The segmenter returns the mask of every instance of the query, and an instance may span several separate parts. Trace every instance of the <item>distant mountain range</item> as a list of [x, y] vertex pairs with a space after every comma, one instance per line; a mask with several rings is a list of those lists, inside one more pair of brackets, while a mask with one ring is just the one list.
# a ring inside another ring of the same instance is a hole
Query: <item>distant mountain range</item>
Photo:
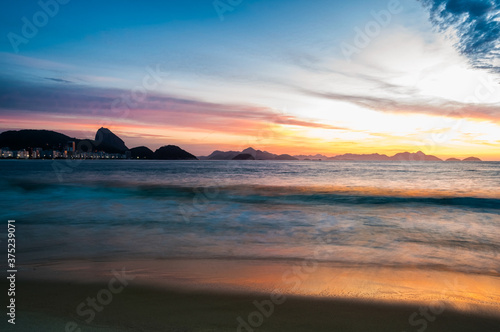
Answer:
[[[266, 151], [256, 150], [250, 147], [242, 151], [221, 151], [217, 150], [208, 156], [199, 157], [200, 160], [321, 160], [344, 161], [444, 161], [441, 159], [431, 155], [427, 155], [420, 151], [413, 153], [406, 152], [398, 153], [393, 156], [388, 156], [384, 154], [349, 154], [351, 153], [330, 157], [321, 154], [311, 155], [296, 155], [292, 156], [287, 154], [279, 155], [271, 153]], [[479, 158], [472, 157], [462, 160], [464, 161], [481, 161]], [[459, 159], [451, 158], [446, 161], [460, 161]]]
[[256, 150], [250, 147], [240, 152], [236, 151], [225, 151], [227, 152], [217, 150], [208, 156], [204, 157], [199, 157], [200, 160], [263, 160], [299, 160], [298, 158], [285, 154], [279, 155], [271, 153], [266, 151]]
[[[388, 156], [384, 154], [346, 154], [328, 158], [328, 160], [339, 160], [362, 161], [444, 161], [439, 158], [432, 155], [427, 155], [419, 150], [418, 152], [414, 153], [405, 152], [401, 153], [398, 153], [393, 156]], [[470, 157], [463, 160], [464, 161], [481, 161], [481, 159], [474, 157]], [[445, 161], [450, 162], [454, 161], [459, 162], [462, 160], [455, 158], [450, 158]]]
[[442, 159], [431, 155], [427, 155], [419, 150], [418, 152], [414, 153], [405, 152], [396, 154], [390, 157], [384, 154], [347, 154], [336, 156], [327, 159], [331, 160], [339, 160], [362, 161], [442, 161]]
[[481, 159], [474, 157], [470, 157], [462, 160], [455, 158], [451, 158], [444, 160], [447, 162], [458, 162], [462, 161], [467, 162], [478, 162], [482, 161]]
[[[67, 147], [70, 143], [75, 142], [76, 151], [90, 152], [100, 151], [108, 153], [117, 153], [122, 154], [129, 153], [132, 159], [182, 160], [309, 160], [356, 161], [444, 161], [439, 158], [419, 151], [415, 153], [406, 152], [398, 153], [393, 156], [388, 156], [384, 154], [346, 154], [330, 157], [321, 154], [309, 155], [304, 154], [292, 156], [288, 154], [275, 154], [250, 147], [242, 151], [214, 151], [209, 156], [197, 157], [177, 146], [171, 145], [162, 146], [154, 152], [145, 146], [141, 146], [129, 149], [125, 144], [123, 140], [106, 128], [100, 128], [96, 133], [94, 140], [73, 138], [55, 131], [43, 130], [29, 130], [7, 131], [0, 134], [0, 148], [9, 148], [13, 150], [41, 148], [45, 150], [53, 149], [61, 151]], [[482, 161], [478, 158], [470, 157], [461, 161]], [[448, 158], [446, 162], [460, 162], [458, 158]]]
[[315, 155], [294, 155], [294, 157], [299, 159], [300, 160], [327, 160], [329, 157], [326, 156], [321, 154], [317, 154]]

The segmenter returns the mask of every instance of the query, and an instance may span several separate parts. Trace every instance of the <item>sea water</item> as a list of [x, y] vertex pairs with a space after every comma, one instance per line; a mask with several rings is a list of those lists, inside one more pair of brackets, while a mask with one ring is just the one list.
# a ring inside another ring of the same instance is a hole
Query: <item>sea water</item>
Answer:
[[60, 160], [2, 160], [0, 164], [0, 186], [3, 194], [0, 203], [0, 220], [15, 219], [17, 228], [18, 259], [25, 263], [49, 263], [64, 260], [102, 260], [187, 258], [191, 259], [274, 260], [290, 261], [312, 257], [324, 263], [358, 267], [373, 266], [411, 267], [500, 276], [500, 162], [328, 162], [306, 161], [163, 161], [105, 160], [68, 161]]

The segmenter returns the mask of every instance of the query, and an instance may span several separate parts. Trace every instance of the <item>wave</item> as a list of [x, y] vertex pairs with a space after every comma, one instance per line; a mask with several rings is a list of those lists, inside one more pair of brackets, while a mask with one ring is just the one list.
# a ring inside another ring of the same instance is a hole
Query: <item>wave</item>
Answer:
[[113, 196], [132, 197], [146, 199], [171, 199], [178, 200], [195, 199], [236, 202], [250, 204], [323, 204], [366, 205], [380, 206], [427, 205], [500, 210], [500, 198], [481, 192], [464, 194], [450, 191], [425, 189], [421, 190], [408, 190], [366, 187], [304, 186], [267, 186], [243, 184], [239, 185], [203, 186], [190, 186], [123, 181], [92, 181], [68, 183], [59, 183], [18, 179], [12, 179], [0, 182], [0, 190], [20, 190], [27, 193], [32, 192], [60, 192], [77, 193], [87, 192], [88, 196], [98, 194]]

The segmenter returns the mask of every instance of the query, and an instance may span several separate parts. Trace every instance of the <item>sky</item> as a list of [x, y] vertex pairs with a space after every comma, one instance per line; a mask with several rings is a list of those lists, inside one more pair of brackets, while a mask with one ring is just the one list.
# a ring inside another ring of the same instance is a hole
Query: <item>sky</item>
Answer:
[[144, 145], [154, 149], [167, 144], [175, 144], [196, 155], [207, 155], [216, 150], [241, 150], [250, 146], [276, 153], [303, 154], [384, 153], [390, 155], [405, 151], [421, 151], [444, 158], [477, 156], [485, 160], [500, 160], [500, 1], [480, 0], [361, 0], [347, 1], [325, 0], [210, 0], [122, 1], [41, 0], [4, 3], [0, 17], [0, 130], [49, 129], [80, 138], [93, 138], [98, 128], [107, 127], [123, 139], [129, 148]]

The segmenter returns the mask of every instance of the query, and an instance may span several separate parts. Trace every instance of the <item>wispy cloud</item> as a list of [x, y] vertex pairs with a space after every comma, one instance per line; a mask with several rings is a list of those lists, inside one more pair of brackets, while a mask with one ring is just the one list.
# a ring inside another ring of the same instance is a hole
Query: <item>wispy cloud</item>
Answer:
[[309, 95], [326, 99], [351, 103], [363, 107], [378, 111], [400, 113], [407, 113], [426, 114], [436, 116], [443, 116], [455, 118], [473, 118], [500, 122], [500, 105], [495, 103], [489, 104], [471, 104], [437, 98], [425, 98], [399, 99], [378, 97], [367, 95], [344, 94], [340, 93], [315, 91], [299, 89], [302, 93]]
[[500, 66], [495, 64], [496, 59], [500, 56], [500, 2], [497, 0], [476, 0], [472, 1], [456, 0], [422, 0], [423, 4], [427, 7], [430, 12], [430, 16], [432, 23], [442, 31], [454, 30], [458, 39], [457, 44], [458, 49], [470, 59], [475, 66], [489, 68], [500, 72]]
[[[46, 85], [5, 80], [0, 82], [0, 115], [12, 117], [26, 117], [28, 113], [56, 117], [91, 119], [113, 118], [117, 121], [133, 122], [138, 125], [160, 125], [171, 127], [193, 128], [203, 130], [211, 130], [243, 134], [249, 134], [267, 125], [282, 125], [335, 130], [347, 130], [347, 128], [316, 122], [305, 117], [298, 118], [294, 116], [280, 113], [269, 107], [252, 105], [216, 103], [165, 95], [158, 93], [150, 93], [141, 101], [126, 101], [122, 96], [127, 96], [130, 92], [122, 89], [89, 87], [76, 84]], [[46, 78], [56, 82], [69, 83], [69, 81], [52, 78]]]
[[48, 80], [60, 83], [65, 83], [69, 84], [74, 83], [68, 80], [57, 78], [45, 77], [46, 80]]
[[64, 63], [42, 59], [37, 57], [24, 56], [22, 55], [5, 52], [0, 52], [0, 64], [10, 66], [18, 66], [30, 68], [34, 69], [38, 69], [42, 68], [46, 70], [67, 70], [74, 69], [75, 66]]

